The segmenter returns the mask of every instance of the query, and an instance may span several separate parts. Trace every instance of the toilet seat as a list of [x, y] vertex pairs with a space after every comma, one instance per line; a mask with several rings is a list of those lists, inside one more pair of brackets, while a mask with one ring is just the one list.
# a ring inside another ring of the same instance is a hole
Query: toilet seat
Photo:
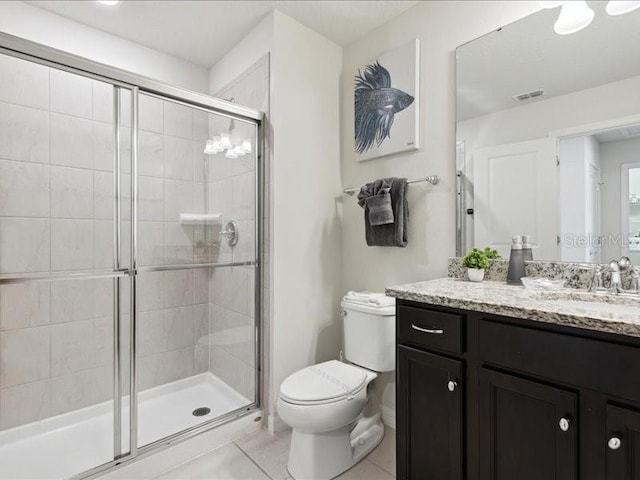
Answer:
[[285, 379], [281, 385], [280, 396], [283, 401], [297, 405], [317, 405], [337, 402], [354, 398], [369, 382], [369, 377], [366, 370], [359, 367], [333, 360], [308, 367], [294, 373]]

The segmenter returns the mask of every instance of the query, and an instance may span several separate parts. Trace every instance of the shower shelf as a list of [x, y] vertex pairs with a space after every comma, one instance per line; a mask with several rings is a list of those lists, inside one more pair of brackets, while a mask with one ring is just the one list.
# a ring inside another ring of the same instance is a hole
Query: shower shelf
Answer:
[[181, 213], [179, 216], [179, 223], [183, 225], [204, 225], [211, 226], [222, 225], [222, 213], [210, 214], [193, 214]]

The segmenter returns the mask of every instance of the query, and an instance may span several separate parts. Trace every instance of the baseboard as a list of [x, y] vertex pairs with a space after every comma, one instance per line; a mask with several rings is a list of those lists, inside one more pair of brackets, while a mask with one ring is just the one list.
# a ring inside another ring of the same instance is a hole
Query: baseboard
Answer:
[[396, 429], [396, 413], [395, 409], [393, 409], [387, 406], [382, 406], [382, 420], [385, 425], [391, 428]]
[[289, 429], [290, 427], [276, 415], [269, 415], [267, 419], [267, 430], [272, 434], [280, 433]]

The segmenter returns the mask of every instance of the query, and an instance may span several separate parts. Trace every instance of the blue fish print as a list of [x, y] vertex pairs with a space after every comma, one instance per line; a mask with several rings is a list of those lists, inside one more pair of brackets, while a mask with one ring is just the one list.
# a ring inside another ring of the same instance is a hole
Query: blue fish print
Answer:
[[367, 65], [363, 74], [359, 71], [355, 78], [355, 150], [361, 154], [370, 149], [376, 143], [378, 147], [386, 138], [390, 138], [390, 131], [393, 124], [395, 114], [409, 107], [414, 102], [414, 97], [398, 89], [391, 87], [391, 74], [376, 60], [376, 64]]

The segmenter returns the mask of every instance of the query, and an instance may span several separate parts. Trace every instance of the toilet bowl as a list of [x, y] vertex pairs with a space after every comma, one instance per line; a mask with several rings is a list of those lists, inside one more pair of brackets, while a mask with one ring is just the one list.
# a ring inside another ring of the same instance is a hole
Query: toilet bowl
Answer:
[[351, 293], [343, 299], [342, 305], [344, 318], [345, 356], [351, 364], [333, 360], [306, 367], [292, 374], [282, 382], [277, 407], [279, 417], [293, 429], [288, 465], [289, 474], [296, 480], [328, 480], [339, 475], [356, 464], [380, 443], [384, 435], [384, 430], [377, 405], [368, 405], [368, 388], [379, 372], [392, 371], [395, 367], [394, 343], [395, 339], [395, 308], [393, 299], [377, 294], [364, 295]]
[[384, 431], [378, 415], [369, 421], [368, 428], [360, 429], [356, 437], [352, 437], [352, 429], [356, 421], [361, 420], [363, 409], [367, 402], [367, 386], [378, 375], [363, 368], [346, 364], [333, 360], [302, 369], [286, 379], [281, 386], [278, 410], [281, 419], [293, 429], [288, 467], [290, 474], [297, 480], [317, 480], [333, 478], [348, 469], [382, 441]]

